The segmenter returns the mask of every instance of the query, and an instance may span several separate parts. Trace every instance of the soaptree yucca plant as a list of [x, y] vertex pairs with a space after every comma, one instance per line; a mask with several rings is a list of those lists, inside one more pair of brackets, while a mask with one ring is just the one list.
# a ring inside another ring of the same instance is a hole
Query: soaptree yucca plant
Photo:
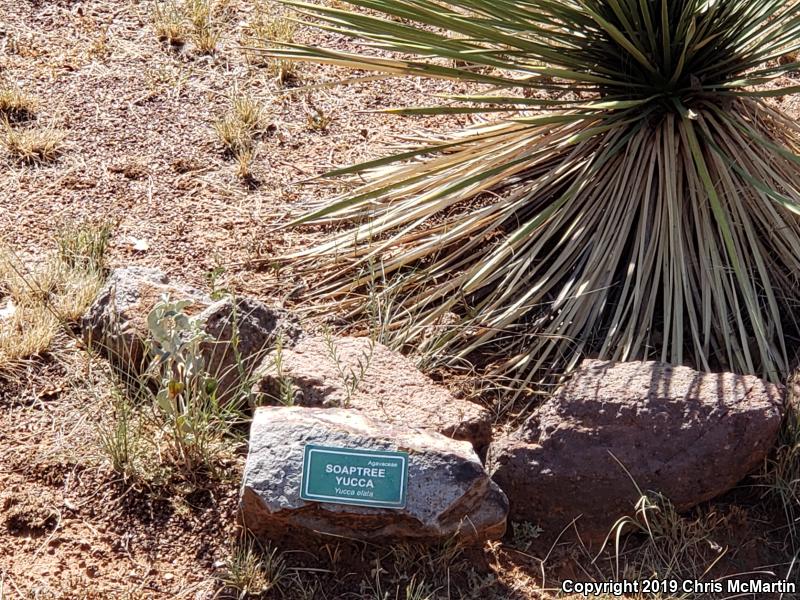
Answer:
[[728, 369], [778, 379], [787, 371], [797, 338], [800, 297], [800, 127], [768, 99], [799, 91], [785, 76], [799, 66], [792, 57], [800, 48], [800, 3], [780, 0], [347, 0], [352, 7], [337, 9], [322, 5], [288, 2], [324, 29], [368, 42], [362, 54], [293, 44], [269, 51], [281, 59], [308, 60], [382, 74], [455, 80], [468, 92], [436, 99], [433, 106], [388, 109], [402, 115], [495, 114], [466, 130], [411, 141], [400, 153], [330, 173], [335, 176], [359, 177], [357, 188], [303, 215], [297, 223], [350, 225], [300, 256], [327, 274], [318, 291], [358, 313], [360, 293], [378, 273], [397, 306], [396, 317], [431, 355], [452, 361], [483, 355], [493, 357], [490, 371], [518, 390], [575, 366], [584, 354], [617, 360], [652, 358], [707, 370]]

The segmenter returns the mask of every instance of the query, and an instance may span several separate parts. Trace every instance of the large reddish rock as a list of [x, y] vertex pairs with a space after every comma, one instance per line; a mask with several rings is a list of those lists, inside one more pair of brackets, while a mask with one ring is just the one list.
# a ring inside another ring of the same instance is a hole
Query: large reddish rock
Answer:
[[595, 544], [603, 540], [617, 519], [633, 513], [639, 490], [663, 493], [681, 512], [726, 492], [759, 466], [776, 442], [784, 411], [784, 389], [751, 376], [742, 376], [729, 373], [708, 374], [655, 362], [610, 363], [586, 360], [578, 372], [517, 431], [493, 443], [489, 450], [490, 472], [509, 497], [511, 519], [530, 521], [543, 528], [542, 545], [552, 542], [574, 519], [584, 541]]
[[492, 415], [484, 408], [472, 402], [457, 398], [422, 374], [407, 357], [367, 338], [339, 337], [306, 337], [292, 347], [272, 352], [258, 370], [254, 391], [265, 401], [292, 403], [300, 406], [350, 408], [387, 425], [401, 425], [432, 430], [452, 438], [471, 442], [475, 448], [484, 449], [491, 439]]

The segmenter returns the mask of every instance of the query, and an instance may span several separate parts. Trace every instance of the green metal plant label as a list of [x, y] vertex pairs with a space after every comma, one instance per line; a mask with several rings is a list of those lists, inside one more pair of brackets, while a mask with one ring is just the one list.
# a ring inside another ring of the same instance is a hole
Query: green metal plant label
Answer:
[[379, 451], [305, 445], [301, 490], [301, 498], [310, 501], [399, 509], [405, 507], [408, 475], [408, 454], [403, 452]]

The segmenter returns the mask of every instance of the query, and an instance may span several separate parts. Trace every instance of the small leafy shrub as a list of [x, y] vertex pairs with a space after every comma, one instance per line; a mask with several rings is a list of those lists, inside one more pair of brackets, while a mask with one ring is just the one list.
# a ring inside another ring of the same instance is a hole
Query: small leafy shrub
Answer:
[[190, 301], [171, 301], [165, 297], [148, 313], [147, 322], [151, 340], [152, 361], [147, 374], [157, 383], [158, 389], [154, 399], [167, 429], [166, 442], [169, 454], [169, 461], [190, 477], [214, 470], [220, 450], [224, 445], [223, 438], [229, 427], [229, 420], [234, 414], [217, 402], [217, 379], [207, 372], [200, 347], [201, 343], [210, 339], [197, 322], [189, 318], [184, 312]]
[[342, 358], [331, 330], [327, 329], [324, 332], [324, 340], [329, 359], [333, 362], [342, 385], [345, 391], [342, 408], [348, 408], [359, 387], [367, 376], [373, 357], [376, 342], [372, 337], [368, 338], [368, 346], [358, 357], [354, 366], [349, 366]]
[[537, 525], [530, 522], [514, 522], [512, 525], [512, 543], [514, 547], [521, 551], [526, 552], [541, 534], [543, 530]]
[[276, 400], [286, 406], [291, 406], [295, 404], [295, 388], [293, 380], [285, 374], [283, 362], [283, 353], [284, 341], [283, 336], [279, 335], [276, 342], [276, 346], [274, 356], [274, 364], [277, 381]]
[[[205, 485], [210, 480], [226, 482], [237, 475], [232, 471], [237, 446], [244, 441], [240, 426], [247, 421], [241, 407], [248, 405], [253, 381], [246, 373], [243, 361], [237, 350], [237, 321], [233, 317], [233, 338], [224, 344], [224, 351], [234, 358], [233, 366], [222, 366], [208, 346], [216, 347], [216, 340], [204, 331], [202, 322], [187, 314], [188, 301], [171, 299], [165, 294], [147, 315], [148, 362], [142, 374], [126, 365], [112, 365], [116, 384], [124, 395], [101, 419], [98, 429], [101, 449], [114, 470], [154, 489], [175, 489]], [[224, 402], [218, 398], [219, 380], [230, 373], [234, 369], [240, 379], [236, 386], [226, 388]], [[219, 365], [216, 372], [211, 372], [206, 362]], [[133, 461], [124, 458], [133, 454]]]
[[218, 264], [206, 273], [206, 280], [210, 289], [210, 298], [215, 301], [220, 300], [230, 295], [230, 290], [222, 285], [221, 281], [226, 272], [226, 268]]

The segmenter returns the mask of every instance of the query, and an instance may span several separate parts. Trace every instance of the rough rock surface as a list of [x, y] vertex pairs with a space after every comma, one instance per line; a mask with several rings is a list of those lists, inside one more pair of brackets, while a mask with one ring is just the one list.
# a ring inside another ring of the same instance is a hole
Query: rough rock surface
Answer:
[[219, 380], [218, 399], [223, 402], [231, 396], [243, 380], [247, 381], [253, 370], [274, 346], [278, 336], [282, 336], [284, 346], [291, 346], [301, 337], [301, 330], [298, 323], [286, 310], [268, 307], [257, 300], [242, 297], [219, 300], [198, 314], [196, 318], [204, 324], [202, 329], [214, 339], [201, 345], [201, 350], [205, 358], [206, 369]]
[[731, 489], [762, 462], [775, 443], [784, 411], [783, 389], [751, 376], [701, 373], [685, 367], [672, 367], [656, 362], [612, 363], [586, 360], [572, 379], [516, 432], [493, 443], [489, 450], [492, 476], [508, 495], [511, 505], [510, 519], [536, 522], [544, 529], [543, 544], [550, 543], [574, 518], [583, 540], [595, 543], [603, 540], [618, 517], [632, 514], [638, 494], [631, 478], [642, 490], [663, 493], [681, 512]]
[[[407, 541], [448, 539], [455, 535], [465, 542], [500, 538], [505, 530], [508, 503], [504, 494], [490, 479], [469, 443], [453, 440], [436, 433], [374, 422], [356, 411], [341, 409], [320, 409], [296, 407], [262, 407], [256, 411], [251, 429], [249, 453], [245, 469], [240, 512], [243, 523], [260, 537], [282, 540], [293, 545], [307, 543], [323, 533], [373, 541]], [[299, 497], [304, 448], [306, 444], [378, 450], [401, 450], [409, 453], [408, 486], [406, 508], [397, 510], [302, 501]]]
[[172, 282], [164, 273], [156, 269], [137, 267], [128, 267], [114, 270], [105, 286], [81, 320], [85, 342], [99, 349], [124, 370], [134, 375], [140, 374], [147, 365], [146, 344], [148, 338], [147, 315], [166, 293], [172, 301], [189, 300], [193, 303], [185, 309], [186, 314], [203, 323], [202, 328], [214, 339], [201, 345], [207, 371], [219, 379], [218, 399], [224, 402], [243, 383], [249, 382], [250, 374], [276, 342], [277, 336], [282, 335], [285, 345], [289, 346], [299, 339], [301, 332], [299, 325], [286, 311], [268, 307], [258, 301], [246, 298], [228, 298], [214, 302], [202, 292], [191, 287]]
[[352, 408], [377, 421], [430, 429], [452, 438], [469, 441], [478, 449], [486, 448], [491, 438], [491, 414], [475, 403], [454, 397], [444, 388], [437, 385], [417, 369], [413, 363], [401, 354], [366, 338], [345, 337], [341, 338], [306, 337], [292, 348], [283, 348], [278, 357], [273, 352], [259, 368], [254, 391], [270, 398], [279, 398], [288, 384], [295, 404], [310, 407], [333, 407]]
[[147, 316], [164, 294], [169, 294], [171, 300], [190, 300], [194, 303], [185, 310], [189, 315], [199, 312], [212, 303], [209, 297], [194, 288], [174, 283], [160, 270], [142, 267], [116, 268], [111, 274], [106, 284], [81, 320], [81, 326], [85, 342], [100, 350], [113, 361], [133, 373], [139, 373], [146, 365], [145, 346], [144, 341], [148, 335]]

